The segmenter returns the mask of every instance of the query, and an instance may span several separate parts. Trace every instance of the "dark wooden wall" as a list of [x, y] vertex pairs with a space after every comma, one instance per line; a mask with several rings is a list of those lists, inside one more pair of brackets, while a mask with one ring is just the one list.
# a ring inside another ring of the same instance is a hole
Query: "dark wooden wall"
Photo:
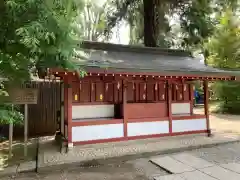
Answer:
[[[29, 121], [29, 129], [28, 127], [29, 136], [33, 137], [40, 136], [51, 135], [55, 134], [56, 131], [58, 127], [57, 119], [58, 119], [57, 115], [57, 111], [61, 110], [60, 109], [60, 82], [53, 81], [51, 82], [31, 82], [31, 85], [39, 90], [38, 95], [38, 104], [28, 105], [28, 109], [29, 115], [28, 113]], [[23, 126], [14, 126], [14, 138], [19, 138], [23, 137]], [[8, 125], [0, 126], [0, 130], [2, 130], [1, 135], [8, 136]], [[24, 111], [24, 106], [21, 107], [23, 113]]]

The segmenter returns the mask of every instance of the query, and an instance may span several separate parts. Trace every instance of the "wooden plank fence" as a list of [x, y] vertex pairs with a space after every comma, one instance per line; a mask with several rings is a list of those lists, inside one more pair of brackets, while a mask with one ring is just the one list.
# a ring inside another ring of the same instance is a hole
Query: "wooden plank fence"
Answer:
[[[50, 135], [54, 135], [55, 133], [58, 129], [58, 120], [60, 113], [60, 81], [52, 80], [54, 81], [34, 81], [29, 84], [25, 85], [28, 86], [39, 89], [38, 90], [38, 103], [36, 104], [32, 104], [28, 105], [29, 121], [28, 131], [29, 133], [29, 137], [34, 137]], [[23, 131], [23, 126], [14, 126], [14, 138], [19, 138], [23, 137], [24, 129]], [[1, 132], [0, 130], [1, 135], [8, 136], [8, 126], [6, 125], [0, 127]], [[22, 106], [21, 110], [24, 114], [24, 106]]]

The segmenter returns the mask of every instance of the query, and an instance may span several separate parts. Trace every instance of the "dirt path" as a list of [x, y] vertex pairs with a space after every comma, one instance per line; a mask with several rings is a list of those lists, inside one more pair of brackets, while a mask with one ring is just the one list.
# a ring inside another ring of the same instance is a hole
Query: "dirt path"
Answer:
[[[231, 133], [240, 134], [240, 115], [235, 115], [219, 114], [211, 113], [210, 116], [210, 126], [213, 131], [213, 132], [224, 133]], [[204, 109], [202, 108], [197, 108], [193, 110], [195, 111], [194, 112], [198, 114], [202, 114], [204, 113]], [[215, 107], [211, 107], [210, 110], [211, 110]]]
[[230, 133], [240, 134], [240, 116], [234, 115], [225, 115], [215, 114], [211, 114], [210, 117], [210, 125], [213, 130], [217, 132]]

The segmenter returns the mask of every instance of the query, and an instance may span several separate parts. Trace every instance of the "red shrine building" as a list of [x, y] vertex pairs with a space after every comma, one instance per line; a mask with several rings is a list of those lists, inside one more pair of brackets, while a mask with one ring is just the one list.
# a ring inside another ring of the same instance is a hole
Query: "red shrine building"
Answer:
[[[86, 144], [119, 141], [148, 138], [166, 136], [171, 136], [202, 133], [211, 134], [209, 119], [208, 104], [209, 95], [208, 92], [208, 82], [218, 80], [237, 80], [233, 72], [226, 71], [206, 66], [191, 56], [191, 54], [186, 51], [155, 48], [139, 47], [93, 42], [84, 42], [81, 47], [83, 52], [80, 58], [76, 60], [76, 64], [87, 73], [84, 77], [80, 77], [77, 72], [71, 72], [61, 69], [51, 69], [50, 73], [62, 78], [63, 83], [61, 97], [62, 104], [61, 113], [61, 133], [69, 147], [80, 144]], [[202, 80], [204, 85], [204, 92], [205, 114], [194, 114], [193, 109], [193, 82], [196, 80]]]

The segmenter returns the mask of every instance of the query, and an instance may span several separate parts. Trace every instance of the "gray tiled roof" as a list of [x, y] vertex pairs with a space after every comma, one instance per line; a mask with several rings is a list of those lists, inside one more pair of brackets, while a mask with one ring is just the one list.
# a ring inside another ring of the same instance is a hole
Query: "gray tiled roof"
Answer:
[[190, 53], [179, 50], [173, 50], [153, 48], [135, 47], [119, 45], [115, 45], [103, 43], [87, 42], [87, 46], [83, 47], [88, 49], [84, 49], [85, 53], [81, 59], [82, 60], [78, 60], [78, 64], [89, 67], [108, 68], [116, 71], [147, 72], [170, 72], [190, 74], [198, 74], [200, 73], [206, 75], [225, 75], [236, 76], [238, 73], [230, 71], [226, 71], [210, 67], [205, 65], [197, 59], [191, 56]]

